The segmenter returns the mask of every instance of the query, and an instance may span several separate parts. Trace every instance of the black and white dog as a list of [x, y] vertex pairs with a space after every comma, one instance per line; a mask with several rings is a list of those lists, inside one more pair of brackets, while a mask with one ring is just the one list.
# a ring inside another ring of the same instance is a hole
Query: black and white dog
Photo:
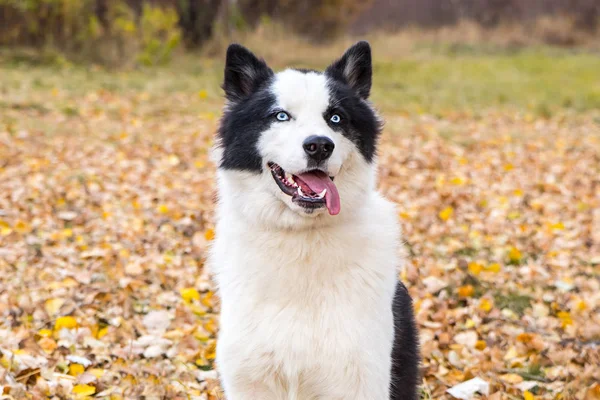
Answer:
[[217, 163], [218, 203], [216, 218], [216, 237], [212, 244], [208, 265], [214, 275], [222, 302], [221, 329], [217, 347], [217, 365], [228, 400], [355, 400], [416, 399], [418, 378], [418, 345], [411, 300], [406, 289], [398, 280], [400, 234], [395, 207], [376, 191], [376, 147], [382, 124], [368, 100], [372, 77], [371, 49], [367, 42], [358, 42], [323, 72], [289, 69], [276, 73], [246, 48], [234, 43], [228, 48], [223, 86], [227, 101], [218, 134], [214, 155]]

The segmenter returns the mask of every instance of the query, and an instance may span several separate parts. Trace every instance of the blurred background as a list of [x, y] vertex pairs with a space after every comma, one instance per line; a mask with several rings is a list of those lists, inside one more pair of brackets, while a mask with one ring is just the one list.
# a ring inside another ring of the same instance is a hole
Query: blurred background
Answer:
[[371, 100], [387, 122], [379, 146], [379, 189], [398, 206], [407, 260], [398, 273], [411, 292], [423, 347], [421, 399], [454, 398], [600, 400], [600, 35], [600, 0], [0, 0], [0, 399], [222, 399], [214, 363], [220, 305], [204, 264], [207, 246], [214, 237], [214, 166], [208, 157], [223, 105], [222, 80], [225, 49], [232, 40], [246, 45], [276, 70], [289, 66], [323, 69], [359, 38], [369, 40], [373, 48], [374, 76]]
[[61, 52], [66, 58], [109, 65], [136, 63], [148, 65], [168, 62], [177, 51], [194, 51], [210, 46], [211, 40], [219, 42], [237, 34], [254, 30], [261, 26], [276, 24], [286, 27], [286, 35], [296, 34], [315, 44], [323, 44], [347, 34], [362, 34], [385, 31], [390, 32], [418, 28], [436, 31], [443, 27], [459, 26], [465, 40], [488, 40], [493, 33], [497, 40], [513, 48], [533, 44], [543, 44], [570, 47], [597, 44], [600, 4], [595, 0], [365, 0], [150, 0], [0, 0], [0, 46], [21, 46]]

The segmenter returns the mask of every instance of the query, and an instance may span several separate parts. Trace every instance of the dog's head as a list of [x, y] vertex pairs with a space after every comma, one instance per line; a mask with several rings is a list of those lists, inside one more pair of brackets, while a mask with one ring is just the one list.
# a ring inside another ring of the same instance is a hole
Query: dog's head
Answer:
[[289, 69], [276, 73], [247, 49], [237, 44], [230, 45], [227, 52], [223, 87], [227, 101], [218, 134], [216, 149], [220, 195], [221, 202], [260, 222], [288, 227], [302, 227], [312, 225], [317, 221], [334, 221], [337, 214], [347, 215], [362, 204], [374, 188], [376, 142], [380, 132], [380, 121], [368, 101], [372, 77], [371, 51], [368, 42], [358, 42], [323, 72]]

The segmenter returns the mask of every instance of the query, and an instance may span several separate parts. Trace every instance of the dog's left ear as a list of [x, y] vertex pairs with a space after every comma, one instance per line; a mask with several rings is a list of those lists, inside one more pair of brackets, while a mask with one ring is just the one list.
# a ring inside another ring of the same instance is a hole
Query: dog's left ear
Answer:
[[365, 41], [360, 41], [348, 49], [343, 56], [327, 68], [326, 73], [337, 79], [341, 79], [347, 83], [361, 98], [365, 99], [369, 98], [372, 81], [372, 66], [371, 49], [369, 43]]
[[264, 60], [258, 58], [248, 49], [238, 44], [231, 44], [227, 50], [223, 86], [227, 99], [233, 102], [241, 101], [249, 96], [273, 75], [273, 71], [268, 67]]

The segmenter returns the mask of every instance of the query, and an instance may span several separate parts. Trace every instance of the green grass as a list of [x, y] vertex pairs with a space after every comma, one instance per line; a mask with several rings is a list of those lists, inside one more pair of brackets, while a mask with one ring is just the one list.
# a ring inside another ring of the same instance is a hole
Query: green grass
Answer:
[[527, 50], [516, 53], [447, 55], [442, 54], [424, 59], [408, 59], [376, 63], [374, 99], [387, 108], [405, 109], [409, 111], [420, 110], [431, 112], [442, 110], [475, 110], [483, 108], [516, 108], [532, 110], [537, 113], [546, 114], [562, 109], [571, 109], [577, 111], [586, 111], [600, 108], [600, 57], [593, 54], [576, 54], [557, 51]]
[[506, 308], [511, 310], [520, 316], [522, 316], [527, 308], [531, 307], [532, 298], [529, 296], [516, 293], [510, 293], [506, 294], [496, 293], [494, 296], [494, 301], [496, 305], [500, 310]]
[[[385, 112], [431, 113], [435, 114], [450, 111], [463, 111], [476, 112], [489, 109], [509, 109], [522, 110], [546, 117], [562, 110], [581, 112], [600, 109], [600, 58], [597, 54], [545, 48], [534, 48], [516, 51], [488, 50], [469, 47], [469, 51], [451, 50], [447, 47], [415, 45], [414, 49], [403, 56], [388, 56], [378, 48], [374, 48], [374, 75], [373, 102]], [[205, 89], [212, 109], [218, 109], [221, 99], [220, 83], [222, 71], [222, 60], [186, 55], [180, 57], [169, 66], [123, 71], [107, 71], [96, 67], [68, 66], [34, 66], [21, 60], [17, 63], [11, 61], [10, 57], [3, 57], [0, 66], [0, 91], [6, 95], [1, 107], [18, 107], [23, 105], [13, 103], [25, 92], [50, 90], [55, 87], [77, 96], [99, 89], [115, 92], [145, 92], [152, 96], [165, 96], [176, 93], [194, 93]], [[324, 68], [328, 62], [321, 51], [313, 59], [301, 54], [296, 65]], [[276, 68], [285, 63], [280, 60], [272, 60]], [[338, 54], [333, 53], [328, 57], [335, 58]]]

